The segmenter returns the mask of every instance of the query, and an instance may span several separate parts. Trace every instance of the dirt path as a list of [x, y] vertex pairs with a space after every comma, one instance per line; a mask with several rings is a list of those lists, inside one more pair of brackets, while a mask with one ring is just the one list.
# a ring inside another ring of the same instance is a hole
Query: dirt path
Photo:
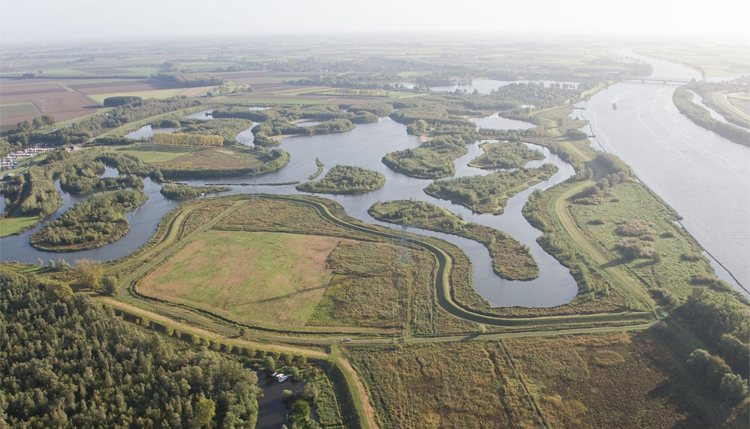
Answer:
[[341, 357], [338, 351], [338, 346], [332, 348], [331, 360], [339, 365], [340, 368], [345, 371], [346, 377], [351, 389], [357, 389], [351, 392], [355, 395], [355, 401], [361, 406], [357, 408], [366, 416], [366, 422], [363, 422], [366, 429], [379, 429], [375, 416], [375, 412], [371, 405], [367, 391], [364, 386], [357, 373], [348, 361]]
[[228, 344], [256, 348], [276, 350], [282, 352], [289, 352], [322, 358], [326, 358], [327, 354], [320, 352], [307, 349], [293, 347], [289, 346], [264, 344], [225, 336], [183, 323], [175, 321], [174, 319], [115, 300], [111, 298], [103, 297], [96, 297], [96, 299], [109, 305], [136, 315], [140, 315], [154, 321], [173, 327], [177, 328], [181, 331], [187, 333], [195, 334], [202, 337], [219, 340]]
[[[594, 181], [586, 181], [577, 186], [572, 188], [559, 197], [555, 204], [555, 211], [559, 218], [563, 226], [570, 235], [600, 266], [610, 262], [610, 258], [601, 253], [574, 221], [569, 209], [569, 198], [581, 191], [586, 187], [595, 185]], [[634, 295], [650, 310], [654, 310], [655, 306], [639, 285], [634, 282], [620, 267], [606, 267], [604, 270], [613, 276], [620, 284]]]

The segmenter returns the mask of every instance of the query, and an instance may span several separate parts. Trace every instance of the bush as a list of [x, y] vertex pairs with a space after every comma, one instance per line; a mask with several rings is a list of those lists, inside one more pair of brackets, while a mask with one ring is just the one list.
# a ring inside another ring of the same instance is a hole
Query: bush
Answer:
[[107, 276], [102, 279], [102, 285], [104, 293], [108, 295], [112, 296], [116, 295], [117, 291], [117, 279], [113, 276]]
[[109, 97], [105, 99], [103, 103], [104, 107], [116, 107], [141, 102], [143, 99], [137, 96], [115, 96], [113, 97]]

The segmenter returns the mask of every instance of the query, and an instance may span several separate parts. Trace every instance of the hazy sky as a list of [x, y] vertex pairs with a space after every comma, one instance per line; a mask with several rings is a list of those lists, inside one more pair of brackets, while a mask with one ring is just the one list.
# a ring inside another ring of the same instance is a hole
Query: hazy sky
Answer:
[[319, 33], [428, 33], [544, 32], [721, 36], [741, 36], [747, 41], [750, 37], [750, 27], [747, 19], [750, 13], [750, 0], [698, 2], [691, 0], [576, 0], [568, 2], [556, 0], [367, 0], [94, 0], [0, 0], [0, 43], [47, 42], [82, 39], [138, 39], [162, 37]]

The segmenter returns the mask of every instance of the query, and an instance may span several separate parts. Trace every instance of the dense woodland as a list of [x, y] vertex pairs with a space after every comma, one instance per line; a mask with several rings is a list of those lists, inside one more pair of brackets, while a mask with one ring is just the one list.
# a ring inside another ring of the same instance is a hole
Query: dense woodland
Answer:
[[249, 128], [253, 125], [252, 121], [241, 119], [235, 119], [218, 118], [213, 120], [201, 121], [188, 125], [181, 129], [179, 133], [188, 134], [192, 134], [206, 136], [222, 136], [224, 140], [223, 146], [227, 146], [237, 144], [236, 135]]
[[30, 241], [32, 246], [45, 250], [64, 251], [77, 251], [100, 247], [105, 244], [115, 241], [126, 234], [129, 230], [129, 224], [124, 214], [145, 202], [148, 197], [140, 191], [113, 191], [93, 195], [87, 201], [78, 203], [61, 215], [58, 219], [32, 234]]
[[336, 165], [327, 172], [324, 178], [316, 182], [309, 182], [298, 185], [295, 189], [305, 192], [337, 194], [355, 194], [369, 192], [381, 188], [385, 183], [385, 178], [383, 174], [378, 172], [357, 167]]
[[[61, 189], [72, 194], [82, 194], [116, 188], [143, 188], [143, 177], [153, 174], [153, 170], [144, 166], [140, 160], [132, 156], [111, 152], [96, 154], [89, 151], [72, 155], [60, 150], [49, 156], [45, 162], [24, 172], [9, 178], [3, 183], [2, 194], [6, 199], [5, 217], [30, 216], [34, 215], [45, 216], [51, 214], [62, 205], [62, 199], [53, 182], [59, 178]], [[99, 177], [104, 171], [105, 165], [118, 168], [122, 175], [117, 177]]]
[[116, 107], [131, 104], [142, 102], [144, 100], [140, 97], [136, 96], [115, 96], [113, 97], [109, 97], [105, 99], [103, 103], [104, 107]]
[[166, 72], [157, 74], [151, 77], [160, 81], [176, 84], [176, 85], [184, 87], [195, 87], [219, 85], [223, 84], [223, 79], [220, 77], [211, 75], [194, 73]]
[[84, 295], [74, 294], [66, 284], [55, 281], [43, 281], [32, 275], [26, 276], [0, 270], [0, 426], [39, 428], [107, 427], [111, 428], [172, 427], [200, 428], [208, 426], [228, 428], [254, 428], [258, 413], [256, 375], [237, 362], [205, 349], [197, 351], [177, 349], [157, 336], [129, 325]]

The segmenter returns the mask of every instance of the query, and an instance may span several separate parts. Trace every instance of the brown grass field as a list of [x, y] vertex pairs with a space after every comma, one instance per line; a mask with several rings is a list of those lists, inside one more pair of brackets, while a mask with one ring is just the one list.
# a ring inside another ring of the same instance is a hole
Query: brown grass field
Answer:
[[258, 322], [294, 326], [304, 325], [327, 288], [333, 272], [326, 267], [326, 259], [343, 239], [323, 236], [273, 233], [209, 231], [201, 234], [146, 278], [139, 286], [139, 292], [158, 298], [182, 303], [216, 312], [241, 322], [250, 323]]
[[153, 148], [147, 145], [134, 145], [117, 148], [117, 151], [137, 156], [152, 167], [166, 169], [180, 169], [185, 168], [194, 169], [229, 169], [248, 168], [254, 165], [261, 165], [262, 161], [255, 153], [222, 147], [209, 147], [157, 145]]
[[382, 429], [403, 427], [416, 428], [458, 427], [465, 428], [511, 427], [590, 428], [663, 428], [746, 427], [740, 419], [728, 413], [715, 394], [704, 386], [652, 331], [634, 333], [618, 333], [551, 338], [522, 338], [483, 343], [479, 342], [420, 345], [347, 347], [345, 352], [365, 383]]
[[[449, 314], [434, 302], [433, 270], [436, 263], [432, 256], [424, 252], [412, 250], [410, 256], [412, 262], [407, 266], [395, 267], [399, 248], [392, 243], [375, 241], [373, 236], [336, 225], [324, 219], [309, 205], [303, 203], [264, 199], [244, 205], [216, 225], [215, 229], [238, 231], [267, 231], [322, 235], [349, 239], [341, 244], [329, 257], [328, 266], [335, 275], [308, 322], [310, 326], [395, 327], [400, 331], [421, 335], [476, 332], [479, 327], [476, 323], [457, 318]], [[351, 219], [326, 200], [308, 196], [311, 200], [326, 202], [330, 209], [340, 218], [355, 223], [360, 221]]]

